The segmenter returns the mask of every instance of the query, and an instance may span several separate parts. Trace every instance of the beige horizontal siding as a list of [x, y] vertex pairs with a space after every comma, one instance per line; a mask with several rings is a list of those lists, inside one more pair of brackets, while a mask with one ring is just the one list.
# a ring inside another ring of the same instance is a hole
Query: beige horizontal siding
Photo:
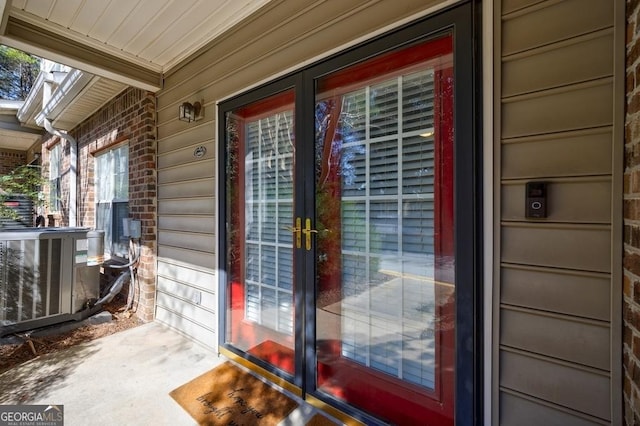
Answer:
[[[194, 145], [187, 146], [162, 154], [158, 155], [158, 169], [167, 169], [183, 165], [191, 164], [208, 160], [210, 161], [215, 159], [216, 155], [213, 140], [206, 140]], [[202, 147], [206, 150], [204, 154], [196, 159], [195, 155], [196, 149], [200, 150]]]
[[[178, 120], [178, 111], [179, 105], [186, 101], [192, 102], [201, 101], [199, 97], [188, 97], [188, 95], [178, 101], [170, 108], [165, 110], [166, 120], [160, 120], [160, 112], [158, 112], [158, 137], [163, 143], [165, 139], [172, 141], [171, 148], [182, 147], [174, 145], [178, 140], [184, 143], [185, 139], [189, 140], [190, 144], [196, 143], [201, 141], [201, 133], [205, 133], [206, 137], [204, 140], [211, 138], [215, 133], [215, 123], [213, 115], [215, 110], [215, 104], [205, 101], [204, 109], [206, 110], [204, 117], [201, 121], [188, 123]], [[197, 126], [201, 129], [196, 130]]]
[[502, 261], [509, 263], [553, 267], [595, 272], [610, 272], [611, 238], [610, 230], [608, 226], [597, 225], [589, 226], [566, 225], [505, 223], [502, 228]]
[[218, 340], [217, 329], [212, 329], [207, 327], [201, 323], [195, 322], [182, 315], [177, 311], [173, 311], [158, 304], [156, 308], [156, 320], [174, 329], [184, 335], [215, 351], [218, 349]]
[[216, 252], [203, 252], [192, 249], [188, 249], [158, 244], [158, 262], [160, 263], [166, 261], [174, 262], [176, 261], [198, 267], [215, 269], [217, 266]]
[[214, 294], [216, 293], [216, 288], [215, 283], [217, 278], [214, 270], [190, 267], [184, 263], [164, 261], [158, 265], [157, 273], [159, 277], [163, 277], [174, 282], [185, 283], [190, 283], [193, 287], [206, 290]]
[[503, 81], [502, 92], [505, 97], [536, 91], [559, 87], [569, 84], [599, 79], [613, 74], [613, 61], [602, 61], [601, 57], [609, 55], [613, 44], [613, 33], [612, 28], [607, 29], [577, 37], [555, 45], [549, 45], [515, 55], [504, 58], [502, 69]]
[[216, 194], [210, 179], [200, 179], [202, 180], [171, 183], [165, 184], [158, 187], [158, 198], [164, 200], [183, 198], [208, 197], [212, 197]]
[[[499, 164], [500, 206], [499, 216], [500, 270], [497, 299], [499, 343], [495, 353], [499, 367], [496, 397], [498, 401], [496, 425], [575, 425], [610, 424], [618, 407], [612, 406], [612, 372], [619, 360], [612, 358], [611, 343], [618, 332], [612, 329], [612, 203], [614, 184], [612, 179], [614, 119], [614, 2], [598, 0], [503, 0], [496, 4], [499, 20], [495, 23], [501, 41], [497, 52], [500, 77], [497, 104], [499, 121], [497, 143]], [[528, 181], [547, 182], [548, 218], [529, 221], [525, 216], [525, 188]]]
[[202, 306], [203, 309], [211, 311], [211, 307], [217, 306], [217, 297], [215, 293], [202, 289], [205, 287], [212, 290], [215, 276], [207, 277], [206, 281], [200, 281], [201, 287], [195, 287], [190, 284], [186, 286], [183, 280], [177, 281], [162, 275], [158, 275], [158, 289], [162, 292], [187, 302], [196, 306]]
[[502, 12], [506, 15], [523, 8], [527, 7], [532, 6], [539, 3], [542, 3], [546, 0], [502, 0]]
[[[192, 322], [210, 327], [216, 325], [218, 321], [216, 317], [215, 312], [207, 308], [206, 305], [202, 305], [196, 302], [197, 299], [187, 299], [177, 296], [176, 293], [170, 293], [158, 289], [156, 300], [156, 305], [169, 311], [176, 313]], [[196, 291], [192, 293], [199, 296], [201, 292]]]
[[611, 1], [593, 0], [549, 0], [515, 12], [503, 15], [502, 36], [502, 55], [505, 56], [546, 45], [563, 41], [570, 38], [608, 28], [613, 27], [613, 5]]
[[215, 198], [209, 198], [173, 199], [159, 201], [158, 212], [159, 216], [168, 215], [177, 215], [181, 214], [186, 215], [213, 215], [215, 210]]
[[188, 216], [178, 214], [176, 215], [163, 215], [158, 218], [158, 226], [164, 230], [189, 232], [196, 233], [214, 234], [216, 231], [216, 227], [210, 216], [196, 216], [192, 215]]
[[[547, 195], [548, 201], [548, 222], [587, 223], [609, 224], [611, 220], [611, 180], [609, 176], [578, 178], [558, 178], [546, 179], [549, 190]], [[517, 181], [505, 181], [502, 190], [502, 219], [512, 221], [525, 221], [525, 205], [526, 181], [519, 180]]]
[[612, 155], [611, 149], [612, 127], [593, 128], [593, 129], [554, 133], [503, 140], [501, 155], [502, 159], [501, 170], [503, 179], [518, 179], [557, 176], [578, 176], [611, 175]]
[[608, 420], [610, 416], [609, 381], [608, 375], [596, 369], [582, 368], [572, 364], [538, 356], [534, 357], [520, 351], [503, 349], [500, 354], [500, 373], [502, 377], [501, 386], [559, 406], [569, 408], [603, 420]]
[[606, 126], [612, 125], [613, 81], [609, 78], [598, 80], [530, 94], [511, 97], [503, 100], [502, 113], [502, 138], [510, 138]]
[[215, 271], [191, 266], [174, 260], [161, 259], [158, 264], [157, 278], [156, 319], [187, 335], [202, 344], [216, 350], [218, 345], [217, 326], [218, 319], [215, 308], [218, 304], [216, 275]]
[[609, 344], [610, 338], [608, 322], [587, 320], [566, 315], [551, 314], [538, 311], [503, 306], [501, 317], [501, 345], [526, 351], [532, 351], [542, 355], [606, 371], [609, 367], [610, 361], [609, 352], [600, 350]]
[[503, 264], [501, 270], [501, 284], [500, 303], [537, 310], [605, 321], [610, 320], [610, 275], [601, 273], [593, 273], [563, 269], [536, 267], [508, 264]]
[[204, 178], [211, 178], [211, 186], [213, 183], [213, 177], [215, 173], [215, 161], [211, 160], [204, 160], [199, 162], [198, 162], [165, 169], [158, 169], [158, 185], [161, 186], [167, 183], [173, 183], [181, 181], [187, 181], [200, 180]]
[[[213, 115], [213, 107], [210, 113], [208, 108], [205, 108], [205, 116], [202, 122], [197, 122], [197, 126], [192, 123], [190, 125], [184, 124], [179, 132], [168, 135], [161, 138], [159, 133], [158, 152], [159, 157], [168, 154], [173, 151], [186, 149], [190, 146], [194, 147], [200, 144], [206, 143], [214, 138], [215, 134], [213, 130], [213, 123], [211, 115]], [[170, 115], [169, 120], [177, 119], [178, 111], [178, 106], [166, 113]], [[209, 116], [206, 115], [209, 111]], [[185, 143], [186, 140], [190, 143]]]
[[500, 417], [502, 426], [586, 426], [606, 425], [611, 424], [607, 421], [597, 419], [574, 411], [568, 410], [563, 407], [546, 404], [541, 401], [513, 392], [502, 391], [500, 395], [501, 406]]
[[216, 245], [215, 236], [209, 234], [168, 231], [168, 230], [158, 235], [158, 244], [179, 248], [196, 250], [204, 252], [214, 252]]

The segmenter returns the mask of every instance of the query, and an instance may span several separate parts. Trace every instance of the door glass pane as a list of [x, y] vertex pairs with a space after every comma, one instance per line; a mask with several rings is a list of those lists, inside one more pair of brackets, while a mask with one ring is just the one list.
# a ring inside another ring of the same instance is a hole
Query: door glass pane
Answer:
[[316, 206], [317, 242], [316, 311], [317, 389], [394, 424], [449, 424], [453, 415], [454, 334], [453, 307], [455, 289], [453, 247], [453, 84], [452, 37], [446, 36], [390, 53], [317, 80], [316, 103]]
[[226, 342], [239, 349], [290, 374], [294, 373], [293, 239], [291, 229], [293, 218], [294, 116], [293, 111], [294, 93], [290, 91], [229, 112], [226, 117], [226, 173], [228, 221], [227, 240], [227, 319]]

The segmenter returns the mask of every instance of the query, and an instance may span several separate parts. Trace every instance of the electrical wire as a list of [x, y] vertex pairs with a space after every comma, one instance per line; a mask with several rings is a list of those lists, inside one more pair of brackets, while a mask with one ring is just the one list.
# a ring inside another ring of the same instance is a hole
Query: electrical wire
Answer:
[[[129, 244], [128, 253], [130, 261], [126, 264], [120, 265], [104, 264], [105, 267], [112, 269], [124, 269], [128, 268], [128, 273], [130, 278], [129, 287], [127, 298], [127, 304], [126, 311], [130, 311], [133, 307], [135, 296], [135, 291], [138, 285], [137, 270], [137, 264], [139, 260], [141, 252], [141, 245], [138, 238], [129, 238]], [[123, 276], [123, 272], [116, 281], [117, 282]]]

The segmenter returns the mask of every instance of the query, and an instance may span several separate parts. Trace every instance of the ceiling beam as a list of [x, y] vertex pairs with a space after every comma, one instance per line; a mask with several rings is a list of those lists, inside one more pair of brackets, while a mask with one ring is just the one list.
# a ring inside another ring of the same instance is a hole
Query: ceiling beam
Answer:
[[55, 61], [72, 67], [133, 86], [138, 88], [155, 92], [162, 88], [162, 77], [161, 73], [148, 69], [119, 57], [73, 40], [56, 33], [9, 15], [3, 33], [0, 37], [0, 43]]

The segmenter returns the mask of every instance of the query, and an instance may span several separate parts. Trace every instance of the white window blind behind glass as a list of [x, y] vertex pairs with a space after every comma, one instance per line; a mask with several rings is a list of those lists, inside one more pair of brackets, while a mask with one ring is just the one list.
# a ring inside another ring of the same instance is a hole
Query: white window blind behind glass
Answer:
[[293, 223], [293, 111], [285, 111], [246, 123], [245, 192], [245, 235], [246, 283], [245, 318], [269, 328], [288, 335], [293, 335], [293, 242], [291, 230], [284, 229]]
[[434, 69], [425, 70], [395, 77], [343, 95], [339, 128], [342, 138], [341, 157], [342, 191], [342, 268], [343, 292], [342, 355], [368, 366], [428, 388], [434, 388], [434, 342], [432, 326], [435, 308], [433, 275], [434, 255]]

